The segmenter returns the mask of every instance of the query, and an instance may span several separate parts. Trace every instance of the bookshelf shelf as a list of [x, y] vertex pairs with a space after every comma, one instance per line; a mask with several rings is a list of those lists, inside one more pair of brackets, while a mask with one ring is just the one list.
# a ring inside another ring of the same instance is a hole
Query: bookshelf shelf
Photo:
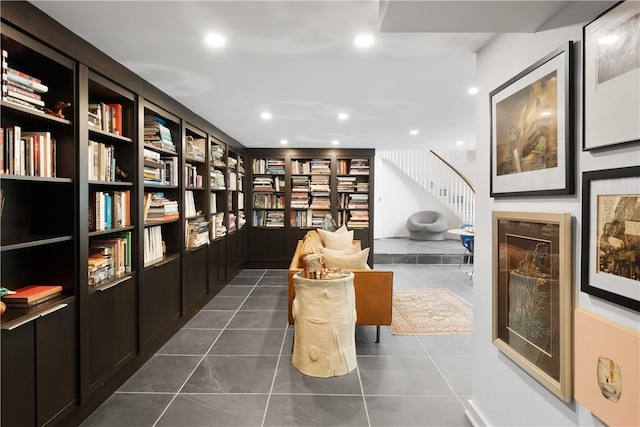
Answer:
[[116, 286], [121, 285], [130, 280], [134, 279], [134, 272], [128, 274], [120, 276], [114, 277], [113, 279], [95, 286], [91, 286], [89, 289], [89, 294], [96, 292], [104, 292]]
[[32, 176], [10, 175], [5, 174], [0, 176], [0, 181], [12, 181], [21, 182], [19, 181], [28, 182], [44, 183], [59, 184], [69, 184], [74, 182], [74, 178], [54, 177], [42, 177]]
[[89, 133], [91, 137], [100, 137], [107, 138], [113, 141], [118, 141], [122, 143], [133, 143], [133, 140], [129, 137], [118, 135], [111, 132], [105, 131], [97, 128], [89, 127]]
[[71, 241], [75, 238], [71, 235], [57, 236], [33, 235], [27, 236], [18, 236], [16, 237], [2, 236], [2, 246], [0, 247], [0, 251], [5, 252], [28, 248], [42, 246], [50, 245], [62, 242]]
[[73, 296], [65, 295], [62, 295], [35, 305], [28, 308], [10, 308], [3, 314], [2, 319], [3, 321], [0, 329], [5, 330], [12, 330], [27, 322], [35, 320], [40, 317], [44, 316], [58, 309], [64, 308], [67, 304], [73, 300]]
[[144, 266], [144, 269], [147, 270], [161, 267], [175, 260], [179, 259], [181, 254], [179, 253], [172, 253], [170, 254], [166, 254], [160, 259]]
[[105, 181], [91, 180], [87, 182], [89, 185], [94, 186], [115, 187], [120, 188], [133, 187], [135, 183], [124, 181]]

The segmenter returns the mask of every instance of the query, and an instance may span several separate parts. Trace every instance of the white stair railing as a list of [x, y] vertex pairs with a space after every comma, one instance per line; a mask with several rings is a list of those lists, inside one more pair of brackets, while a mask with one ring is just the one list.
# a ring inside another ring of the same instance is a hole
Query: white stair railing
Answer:
[[475, 189], [458, 171], [432, 151], [428, 150], [376, 150], [376, 156], [382, 159], [390, 161], [397, 166], [412, 179], [440, 201], [463, 223], [474, 223], [475, 213]]

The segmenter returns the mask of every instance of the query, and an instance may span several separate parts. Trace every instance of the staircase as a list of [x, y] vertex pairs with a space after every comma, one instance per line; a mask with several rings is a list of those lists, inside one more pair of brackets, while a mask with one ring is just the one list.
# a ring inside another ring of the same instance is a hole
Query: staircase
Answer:
[[375, 155], [396, 165], [407, 175], [445, 205], [463, 224], [473, 224], [475, 216], [475, 189], [457, 170], [431, 150], [376, 150]]

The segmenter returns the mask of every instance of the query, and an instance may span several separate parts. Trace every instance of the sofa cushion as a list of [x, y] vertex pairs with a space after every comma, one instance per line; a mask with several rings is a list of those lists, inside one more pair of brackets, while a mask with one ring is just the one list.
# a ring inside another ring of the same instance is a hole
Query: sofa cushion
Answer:
[[369, 268], [367, 264], [370, 248], [366, 248], [360, 251], [348, 253], [347, 251], [335, 250], [325, 248], [321, 248], [321, 254], [327, 268], [332, 269], [361, 270]]
[[323, 247], [336, 250], [342, 250], [349, 249], [352, 245], [353, 238], [354, 232], [352, 230], [345, 232], [329, 232], [325, 230], [318, 229], [317, 231], [320, 235], [322, 241]]

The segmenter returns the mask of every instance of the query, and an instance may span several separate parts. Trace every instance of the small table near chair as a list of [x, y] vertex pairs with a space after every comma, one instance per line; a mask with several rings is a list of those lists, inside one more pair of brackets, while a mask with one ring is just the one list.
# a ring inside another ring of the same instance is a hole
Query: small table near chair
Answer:
[[[472, 257], [474, 253], [474, 244], [475, 228], [472, 226], [464, 226], [457, 229], [448, 229], [447, 232], [453, 234], [460, 236], [462, 246], [465, 247], [465, 252], [461, 261], [460, 266], [464, 260], [464, 256], [469, 252]], [[472, 278], [473, 272], [469, 274]]]

